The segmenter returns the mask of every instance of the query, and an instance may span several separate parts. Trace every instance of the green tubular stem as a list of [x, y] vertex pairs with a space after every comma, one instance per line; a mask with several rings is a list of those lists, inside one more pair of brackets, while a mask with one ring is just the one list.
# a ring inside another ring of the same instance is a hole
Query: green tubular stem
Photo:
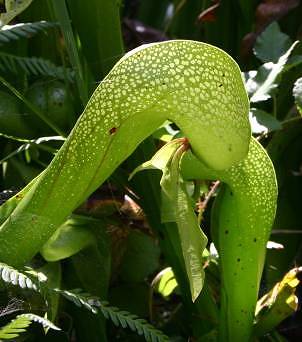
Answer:
[[250, 129], [247, 115], [249, 106], [240, 71], [236, 63], [223, 51], [207, 44], [190, 41], [170, 41], [140, 47], [127, 54], [119, 61], [93, 94], [86, 108], [66, 141], [49, 166], [30, 189], [7, 220], [0, 226], [0, 260], [15, 266], [22, 265], [32, 258], [71, 212], [115, 170], [134, 150], [140, 143], [167, 119], [174, 121], [182, 130], [189, 140], [195, 154], [210, 167], [216, 169], [224, 169], [243, 159], [247, 155], [250, 138]]
[[183, 176], [187, 179], [220, 179], [225, 183], [221, 189], [215, 201], [212, 213], [212, 219], [213, 237], [220, 256], [221, 278], [221, 308], [219, 330], [219, 342], [234, 342], [249, 341], [251, 338], [255, 309], [265, 256], [266, 247], [275, 215], [277, 196], [277, 184], [274, 169], [271, 161], [262, 147], [256, 140], [252, 139], [248, 156], [238, 164], [223, 171], [211, 170], [200, 163], [192, 154], [188, 154], [183, 160], [182, 167]]

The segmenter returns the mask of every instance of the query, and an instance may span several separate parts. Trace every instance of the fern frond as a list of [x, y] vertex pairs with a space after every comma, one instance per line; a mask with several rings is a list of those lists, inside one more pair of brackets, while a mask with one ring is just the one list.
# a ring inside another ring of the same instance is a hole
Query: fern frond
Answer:
[[[5, 2], [6, 12], [0, 13], [0, 27], [7, 24], [23, 11], [30, 5], [33, 0], [6, 0]], [[4, 1], [0, 2], [3, 3], [3, 2]]]
[[55, 330], [62, 330], [54, 324], [49, 320], [43, 317], [39, 316], [35, 314], [30, 313], [26, 313], [26, 314], [19, 315], [16, 317], [25, 317], [29, 319], [29, 320], [40, 324], [45, 328], [49, 328]]
[[45, 291], [49, 293], [54, 292], [61, 295], [79, 307], [83, 307], [95, 314], [100, 313], [107, 319], [110, 319], [116, 326], [120, 326], [123, 328], [129, 328], [136, 333], [145, 337], [146, 341], [157, 342], [165, 342], [169, 340], [168, 337], [154, 327], [145, 320], [140, 318], [135, 315], [123, 310], [111, 306], [106, 302], [101, 301], [96, 297], [82, 291], [81, 289], [65, 290], [49, 288], [47, 285], [47, 278], [41, 273], [37, 272], [32, 269], [29, 269], [23, 273], [3, 263], [0, 263], [0, 277], [4, 281], [11, 284], [20, 286], [22, 288], [27, 288], [41, 293]]
[[[39, 289], [40, 288], [39, 283], [44, 281], [46, 280], [41, 277], [35, 275], [31, 273], [31, 275], [37, 279], [37, 281], [32, 280], [31, 276], [30, 276], [15, 269], [14, 268], [3, 263], [0, 263], [0, 278], [5, 282], [14, 285], [18, 286], [23, 289], [25, 289], [25, 288], [40, 292]], [[30, 272], [32, 271], [27, 271]]]
[[79, 289], [71, 290], [66, 291], [66, 290], [55, 289], [55, 291], [59, 293], [67, 299], [73, 302], [78, 306], [82, 306], [94, 313], [101, 312], [106, 319], [110, 319], [116, 326], [120, 326], [123, 328], [129, 328], [140, 335], [143, 335], [146, 341], [159, 342], [164, 342], [169, 340], [168, 337], [154, 327], [145, 320], [139, 318], [135, 315], [123, 310], [111, 306], [106, 302], [101, 301], [94, 297], [86, 293], [82, 293]]
[[0, 33], [0, 46], [1, 46], [5, 43], [9, 42], [12, 40], [17, 40], [23, 38], [29, 38], [33, 36], [39, 32], [44, 31], [50, 28], [57, 27], [58, 25], [57, 23], [44, 21], [38, 21], [40, 22], [26, 23], [20, 23], [13, 25], [6, 25], [1, 28]]
[[[33, 146], [37, 146], [38, 148], [40, 147], [42, 143], [50, 141], [65, 141], [64, 137], [58, 136], [41, 137], [37, 139], [24, 139], [7, 135], [0, 133], [0, 137], [5, 137], [5, 138], [20, 142], [26, 142], [18, 147], [18, 148], [7, 155], [0, 159], [0, 165], [7, 161], [13, 157], [29, 149]], [[48, 146], [46, 150], [50, 153], [55, 154], [56, 150]]]
[[0, 329], [0, 340], [7, 339], [12, 339], [18, 337], [20, 333], [21, 333], [27, 330], [26, 329], [32, 322], [27, 316], [19, 315], [17, 317]]
[[62, 330], [59, 328], [50, 321], [47, 319], [34, 314], [28, 313], [24, 314], [22, 314], [17, 316], [16, 318], [0, 329], [0, 340], [5, 339], [12, 339], [19, 336], [19, 334], [25, 331], [26, 331], [26, 329], [32, 322], [36, 322], [40, 324], [45, 328], [50, 328], [56, 330]]
[[57, 66], [51, 62], [42, 58], [32, 57], [22, 57], [9, 54], [5, 53], [0, 53], [0, 71], [6, 72], [8, 71], [17, 75], [21, 68], [27, 75], [42, 76], [49, 76], [63, 80], [66, 79], [70, 82], [73, 82], [74, 78], [74, 72], [69, 68], [65, 68], [61, 66]]
[[139, 318], [135, 315], [123, 310], [121, 310], [115, 307], [109, 306], [109, 303], [105, 302], [99, 302], [100, 306], [99, 305], [99, 309], [106, 319], [111, 319], [116, 326], [121, 326], [124, 328], [128, 327], [133, 331], [138, 333], [139, 335], [143, 335], [147, 341], [158, 342], [167, 341], [169, 340], [167, 336], [150, 324], [145, 320]]
[[67, 299], [72, 302], [77, 306], [80, 307], [84, 307], [90, 311], [95, 314], [99, 311], [97, 309], [94, 305], [91, 299], [95, 297], [93, 297], [87, 293], [82, 292], [81, 289], [65, 290], [57, 289], [53, 289], [54, 292], [58, 293]]

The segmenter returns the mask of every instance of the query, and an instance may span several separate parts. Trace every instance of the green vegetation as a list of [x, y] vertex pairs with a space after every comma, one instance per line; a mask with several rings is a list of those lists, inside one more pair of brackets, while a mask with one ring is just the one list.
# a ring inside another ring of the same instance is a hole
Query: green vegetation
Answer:
[[[254, 1], [241, 2], [197, 1], [91, 1], [89, 6], [82, 1], [70, 0], [0, 1], [0, 90], [1, 192], [0, 221], [0, 340], [33, 341], [188, 341], [291, 341], [295, 335], [289, 319], [298, 309], [301, 233], [299, 227], [301, 220], [300, 200], [301, 188], [301, 90], [302, 54], [298, 36], [302, 6], [293, 2], [279, 6], [278, 2]], [[292, 320], [300, 322], [297, 313]]]

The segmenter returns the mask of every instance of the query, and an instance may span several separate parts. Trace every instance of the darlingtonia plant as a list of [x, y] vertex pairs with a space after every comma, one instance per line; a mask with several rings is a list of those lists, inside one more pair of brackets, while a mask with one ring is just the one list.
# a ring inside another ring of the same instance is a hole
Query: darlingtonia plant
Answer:
[[[215, 201], [212, 215], [213, 237], [220, 256], [221, 284], [221, 299], [218, 337], [219, 341], [248, 341], [252, 338], [254, 315], [265, 254], [266, 244], [274, 218], [276, 206], [277, 188], [273, 166], [264, 149], [252, 138], [248, 119], [249, 103], [239, 68], [229, 55], [217, 48], [200, 42], [179, 40], [147, 45], [134, 50], [124, 56], [114, 67], [94, 92], [80, 118], [62, 147], [48, 167], [24, 189], [1, 207], [0, 249], [0, 260], [16, 267], [24, 265], [39, 251], [71, 213], [76, 208], [111, 175], [114, 170], [132, 153], [141, 142], [167, 120], [175, 122], [186, 138], [173, 143], [175, 147], [160, 166], [149, 164], [163, 170], [162, 186], [163, 190], [163, 221], [177, 223], [185, 267], [190, 283], [193, 301], [199, 295], [203, 282], [201, 257], [207, 241], [198, 224], [185, 185], [186, 180], [205, 179], [219, 180], [224, 183]], [[189, 222], [189, 227], [186, 231], [182, 228]], [[171, 212], [165, 210], [172, 207]]]

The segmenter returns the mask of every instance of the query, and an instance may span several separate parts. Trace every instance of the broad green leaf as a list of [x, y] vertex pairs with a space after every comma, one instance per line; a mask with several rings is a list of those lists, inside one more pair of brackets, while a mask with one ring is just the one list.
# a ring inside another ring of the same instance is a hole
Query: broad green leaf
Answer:
[[288, 71], [293, 68], [296, 67], [300, 66], [302, 63], [302, 55], [292, 55], [288, 60], [288, 61], [284, 68], [284, 71]]
[[268, 113], [262, 110], [256, 108], [252, 108], [250, 112], [250, 121], [253, 133], [265, 133], [273, 131], [279, 130], [282, 128], [282, 124], [274, 117]]
[[289, 36], [281, 32], [278, 23], [274, 21], [274, 22], [267, 27], [258, 37], [255, 44], [254, 50], [254, 54], [263, 62], [277, 62], [280, 57], [285, 54], [292, 44], [292, 42]]
[[69, 219], [58, 229], [43, 247], [40, 251], [45, 260], [50, 261], [56, 261], [67, 258], [77, 253], [81, 250], [94, 242], [94, 238], [88, 227], [87, 223], [81, 224], [75, 219]]
[[259, 68], [257, 72], [251, 73], [251, 77], [247, 79], [246, 84], [246, 88], [250, 96], [250, 102], [254, 103], [258, 102], [265, 101], [270, 98], [273, 92], [277, 87], [279, 83], [279, 78], [288, 59], [293, 50], [298, 43], [296, 42], [286, 51], [287, 52], [278, 59], [277, 63], [269, 62], [264, 64]]
[[293, 97], [294, 95], [296, 105], [301, 115], [302, 115], [302, 77], [297, 79], [294, 85], [293, 92]]
[[129, 282], [137, 282], [142, 281], [149, 275], [157, 269], [159, 265], [160, 251], [159, 247], [154, 238], [140, 232], [134, 231], [129, 234], [127, 242], [127, 249], [124, 255], [122, 262], [120, 266], [120, 273], [123, 280]]

